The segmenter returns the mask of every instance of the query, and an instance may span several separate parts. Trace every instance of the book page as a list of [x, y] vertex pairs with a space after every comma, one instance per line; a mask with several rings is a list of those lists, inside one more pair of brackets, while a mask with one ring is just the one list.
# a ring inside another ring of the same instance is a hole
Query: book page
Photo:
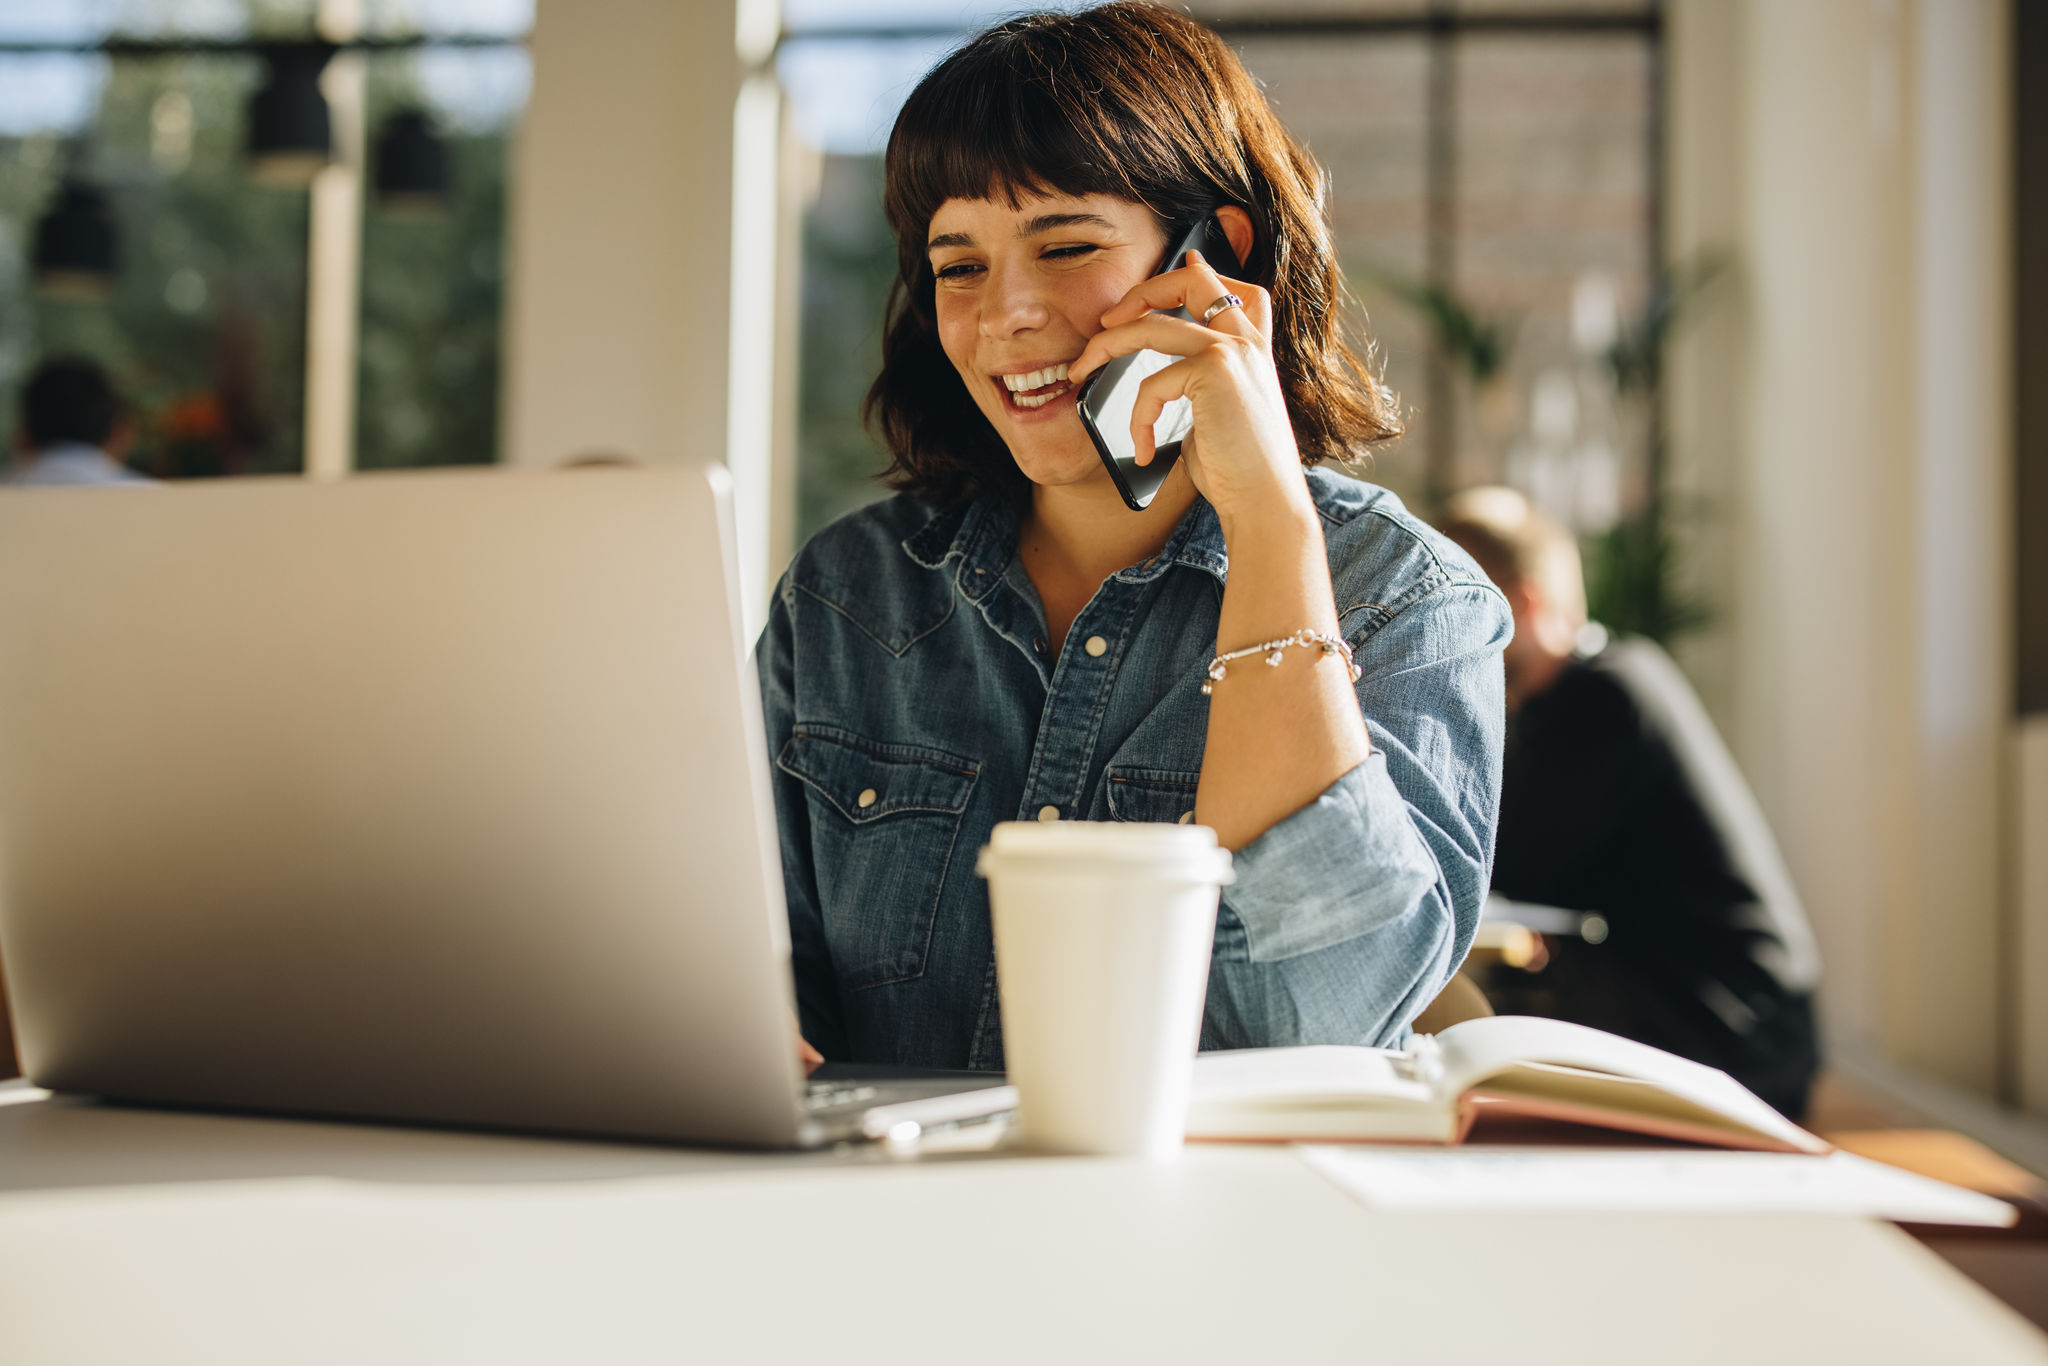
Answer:
[[1458, 1121], [1456, 1110], [1418, 1070], [1416, 1057], [1405, 1052], [1352, 1046], [1312, 1046], [1287, 1048], [1215, 1051], [1199, 1054], [1194, 1064], [1188, 1119], [1189, 1138], [1281, 1141], [1349, 1139], [1443, 1143], [1453, 1139]]
[[1412, 1055], [1398, 1050], [1332, 1045], [1278, 1048], [1208, 1051], [1197, 1055], [1192, 1076], [1192, 1096], [1206, 1104], [1277, 1102], [1305, 1105], [1340, 1103], [1368, 1105], [1380, 1100], [1401, 1107], [1436, 1103], [1436, 1090], [1414, 1072]]
[[[1750, 1132], [1802, 1152], [1828, 1152], [1830, 1146], [1787, 1120], [1724, 1072], [1618, 1036], [1565, 1022], [1525, 1016], [1495, 1016], [1461, 1022], [1437, 1036], [1444, 1068], [1443, 1086], [1453, 1095], [1477, 1091], [1505, 1096], [1585, 1103], [1651, 1119], [1696, 1118], [1701, 1111], [1721, 1118], [1718, 1127]], [[1601, 1085], [1602, 1077], [1574, 1076], [1573, 1070], [1635, 1080], [1648, 1086]], [[1656, 1093], [1676, 1099], [1676, 1107]]]

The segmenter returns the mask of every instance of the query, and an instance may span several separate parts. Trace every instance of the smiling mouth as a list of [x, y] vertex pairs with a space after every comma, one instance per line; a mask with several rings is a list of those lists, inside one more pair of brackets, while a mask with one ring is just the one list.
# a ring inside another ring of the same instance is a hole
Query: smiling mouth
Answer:
[[1063, 394], [1073, 386], [1068, 379], [1069, 363], [1062, 363], [1022, 374], [1007, 374], [996, 376], [1003, 386], [1013, 406], [1028, 409], [1041, 407]]

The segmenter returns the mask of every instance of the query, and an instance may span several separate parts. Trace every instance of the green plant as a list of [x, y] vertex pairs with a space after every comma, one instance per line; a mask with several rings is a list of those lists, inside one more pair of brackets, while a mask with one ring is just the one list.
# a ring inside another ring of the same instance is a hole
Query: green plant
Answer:
[[1441, 353], [1458, 363], [1476, 385], [1486, 383], [1502, 370], [1513, 341], [1514, 322], [1508, 318], [1487, 318], [1447, 286], [1391, 270], [1375, 269], [1365, 274], [1424, 318]]
[[[1673, 524], [1679, 515], [1661, 489], [1653, 488], [1645, 506], [1585, 541], [1583, 552], [1589, 616], [1612, 629], [1648, 637], [1665, 645], [1713, 620], [1711, 604], [1684, 589], [1681, 573], [1682, 549]], [[1661, 468], [1666, 441], [1661, 390], [1667, 345], [1711, 298], [1714, 286], [1729, 272], [1729, 259], [1717, 253], [1704, 253], [1667, 270], [1656, 283], [1642, 309], [1622, 329], [1603, 357], [1614, 387], [1617, 404], [1636, 402], [1645, 406], [1649, 424], [1648, 442], [1653, 468]]]
[[1667, 271], [1656, 283], [1642, 310], [1622, 328], [1603, 356], [1618, 397], [1643, 396], [1654, 400], [1662, 383], [1664, 348], [1683, 322], [1689, 322], [1699, 304], [1705, 301], [1708, 291], [1728, 272], [1728, 258], [1718, 253], [1706, 252]]
[[1655, 499], [1637, 512], [1585, 540], [1582, 547], [1588, 616], [1612, 630], [1647, 637], [1666, 645], [1682, 635], [1711, 623], [1714, 614], [1710, 603], [1681, 586], [1682, 550], [1671, 523], [1678, 519], [1667, 499]]

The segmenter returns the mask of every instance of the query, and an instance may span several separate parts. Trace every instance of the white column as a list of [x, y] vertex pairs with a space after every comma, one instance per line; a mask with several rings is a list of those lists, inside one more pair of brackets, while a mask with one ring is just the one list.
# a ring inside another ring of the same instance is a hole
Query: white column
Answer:
[[726, 460], [734, 469], [748, 631], [757, 627], [765, 591], [771, 514], [777, 101], [765, 71], [778, 24], [774, 0], [539, 0], [532, 38], [533, 88], [519, 140], [509, 211], [510, 260], [503, 418], [505, 460], [518, 465], [551, 465], [583, 454], [617, 455], [640, 461]]
[[1672, 253], [1727, 247], [1739, 261], [1739, 290], [1673, 357], [1674, 473], [1681, 488], [1703, 495], [1714, 530], [1699, 546], [1723, 616], [1714, 633], [1686, 652], [1776, 828], [1820, 939], [1826, 974], [1821, 997], [1830, 1035], [1985, 1095], [1997, 1089], [2006, 1042], [2002, 997], [2010, 989], [2002, 837], [2010, 809], [2001, 781], [2010, 631], [2006, 599], [2009, 478], [2003, 97], [2006, 56], [2004, 0], [1673, 0]]
[[772, 516], [777, 354], [777, 277], [780, 261], [777, 204], [781, 178], [780, 93], [772, 73], [763, 72], [747, 79], [740, 89], [734, 116], [732, 258], [726, 459], [732, 471], [741, 585], [743, 628], [750, 642], [765, 623]]
[[[332, 162], [317, 172], [309, 190], [309, 220], [305, 398], [303, 450], [305, 474], [319, 479], [345, 476], [354, 466], [365, 156], [365, 72], [361, 53], [343, 52], [334, 56], [321, 76], [321, 90], [328, 104], [334, 154]], [[359, 35], [362, 0], [320, 0], [315, 23], [321, 37], [343, 43]]]
[[1887, 986], [1906, 1008], [1888, 1012], [1887, 1048], [1895, 1057], [1986, 1092], [2010, 1089], [2011, 1040], [2002, 1036], [2009, 988], [2005, 822], [2011, 796], [2003, 777], [2012, 716], [2011, 513], [2013, 495], [2010, 289], [2009, 21], [2004, 0], [1917, 0], [1913, 8], [1912, 128], [1914, 137], [1912, 370], [1915, 380], [1911, 560], [1916, 636], [1912, 667], [1911, 830], [1921, 851], [1916, 880], [1887, 939]]

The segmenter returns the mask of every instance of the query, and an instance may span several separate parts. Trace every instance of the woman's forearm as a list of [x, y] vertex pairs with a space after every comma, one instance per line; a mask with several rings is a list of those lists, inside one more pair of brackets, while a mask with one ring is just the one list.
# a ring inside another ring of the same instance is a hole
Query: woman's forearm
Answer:
[[[1342, 660], [1311, 647], [1287, 647], [1276, 667], [1256, 655], [1232, 662], [1212, 688], [1206, 746], [1196, 804], [1196, 818], [1215, 829], [1222, 845], [1237, 851], [1318, 796], [1327, 786], [1368, 757], [1370, 744], [1350, 675]], [[1334, 636], [1339, 630], [1320, 518], [1304, 491], [1224, 526], [1230, 565], [1217, 628], [1218, 653], [1286, 636], [1306, 628]]]

